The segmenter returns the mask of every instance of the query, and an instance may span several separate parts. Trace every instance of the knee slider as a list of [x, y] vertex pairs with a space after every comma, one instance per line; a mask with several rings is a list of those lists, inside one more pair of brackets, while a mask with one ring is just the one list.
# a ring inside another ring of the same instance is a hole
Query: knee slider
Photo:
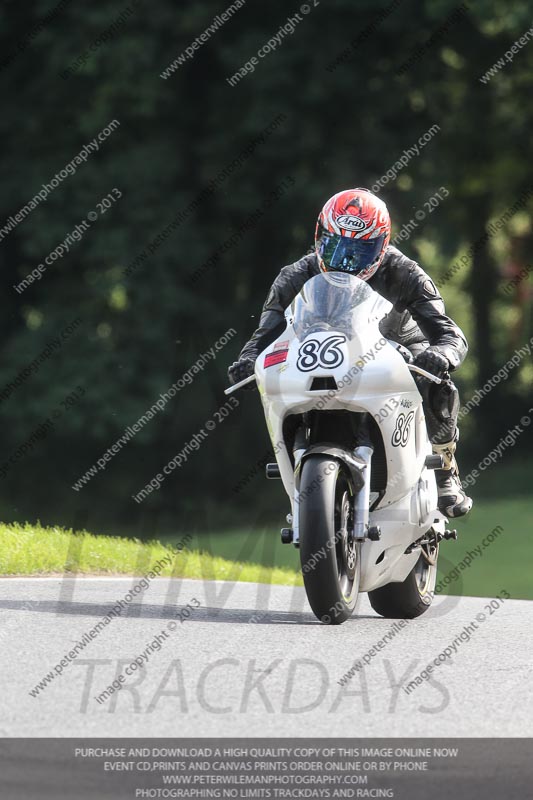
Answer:
[[459, 394], [457, 388], [453, 382], [449, 379], [439, 384], [432, 384], [430, 388], [428, 400], [431, 410], [437, 419], [442, 422], [450, 420], [456, 420], [459, 412]]

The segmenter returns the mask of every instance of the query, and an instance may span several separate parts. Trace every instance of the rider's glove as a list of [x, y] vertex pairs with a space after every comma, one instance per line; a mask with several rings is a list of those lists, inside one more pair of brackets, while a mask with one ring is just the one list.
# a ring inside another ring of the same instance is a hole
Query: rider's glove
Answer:
[[231, 386], [245, 379], [254, 373], [255, 361], [252, 359], [246, 358], [235, 362], [228, 368], [228, 375]]
[[443, 379], [449, 370], [450, 364], [447, 358], [435, 348], [429, 347], [415, 358], [414, 364], [439, 378]]

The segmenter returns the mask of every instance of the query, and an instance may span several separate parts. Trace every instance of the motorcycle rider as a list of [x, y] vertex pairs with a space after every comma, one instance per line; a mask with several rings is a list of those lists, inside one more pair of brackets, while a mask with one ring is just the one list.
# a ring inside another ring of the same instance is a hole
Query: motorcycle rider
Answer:
[[444, 467], [436, 471], [439, 510], [449, 518], [463, 516], [471, 510], [472, 502], [462, 489], [455, 454], [458, 437], [457, 419], [459, 407], [458, 390], [448, 375], [463, 362], [469, 347], [461, 330], [445, 312], [444, 302], [432, 280], [419, 265], [390, 244], [391, 220], [385, 203], [367, 189], [357, 188], [339, 192], [328, 200], [320, 213], [316, 227], [314, 251], [292, 264], [283, 268], [274, 282], [264, 305], [259, 326], [240, 354], [239, 359], [228, 370], [230, 382], [234, 384], [253, 374], [256, 357], [280, 335], [285, 327], [284, 312], [297, 295], [307, 280], [323, 271], [347, 272], [367, 282], [376, 291], [393, 304], [393, 309], [380, 325], [383, 336], [409, 349], [416, 365], [443, 379], [439, 386], [423, 378], [416, 378], [422, 396], [428, 433], [434, 453], [443, 456]]

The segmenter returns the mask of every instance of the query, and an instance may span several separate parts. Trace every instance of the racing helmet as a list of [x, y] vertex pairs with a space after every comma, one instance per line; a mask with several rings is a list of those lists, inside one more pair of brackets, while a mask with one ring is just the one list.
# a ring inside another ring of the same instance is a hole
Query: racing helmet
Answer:
[[389, 213], [385, 203], [364, 187], [339, 192], [329, 199], [324, 206], [318, 218], [315, 235], [315, 248], [320, 267], [324, 271], [337, 271], [349, 273], [367, 281], [378, 269], [390, 240], [391, 226]]

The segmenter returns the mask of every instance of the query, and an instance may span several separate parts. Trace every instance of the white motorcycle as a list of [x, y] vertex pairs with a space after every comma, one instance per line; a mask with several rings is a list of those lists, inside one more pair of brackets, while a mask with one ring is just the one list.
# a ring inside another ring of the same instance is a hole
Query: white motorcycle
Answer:
[[441, 380], [410, 363], [410, 352], [383, 337], [378, 324], [393, 307], [365, 282], [347, 273], [321, 273], [307, 282], [285, 315], [288, 324], [282, 335], [257, 358], [254, 375], [226, 390], [227, 394], [256, 379], [277, 463], [267, 465], [267, 478], [281, 478], [293, 508], [287, 519], [291, 527], [282, 529], [282, 541], [299, 547], [304, 583], [310, 605], [317, 618], [328, 625], [345, 622], [353, 612], [359, 592], [368, 592], [371, 605], [379, 615], [394, 618], [414, 618], [427, 610], [433, 598], [440, 540], [456, 538], [456, 531], [445, 530], [447, 519], [438, 510], [434, 470], [442, 466], [441, 456], [434, 456], [427, 434], [421, 396], [411, 374], [412, 370], [437, 383]]

